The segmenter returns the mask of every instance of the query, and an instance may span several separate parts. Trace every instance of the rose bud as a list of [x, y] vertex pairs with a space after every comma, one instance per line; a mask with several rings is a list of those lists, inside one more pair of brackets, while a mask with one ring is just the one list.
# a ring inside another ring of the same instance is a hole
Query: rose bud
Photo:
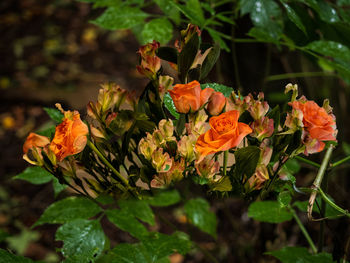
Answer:
[[219, 115], [223, 110], [226, 104], [226, 97], [220, 92], [214, 92], [211, 96], [208, 104], [207, 109], [210, 114], [214, 116]]

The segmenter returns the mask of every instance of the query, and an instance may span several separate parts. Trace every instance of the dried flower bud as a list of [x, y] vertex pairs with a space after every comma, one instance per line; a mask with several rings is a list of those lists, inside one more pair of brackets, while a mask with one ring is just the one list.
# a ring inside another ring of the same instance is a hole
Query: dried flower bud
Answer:
[[162, 101], [163, 99], [165, 94], [168, 90], [171, 86], [172, 87], [174, 80], [172, 77], [168, 76], [159, 76], [159, 95]]
[[159, 122], [158, 126], [161, 133], [164, 137], [166, 141], [172, 141], [176, 138], [173, 137], [174, 129], [173, 121], [164, 119]]
[[138, 52], [140, 54], [141, 58], [141, 62], [139, 66], [137, 66], [137, 71], [138, 69], [139, 73], [149, 78], [150, 79], [156, 79], [157, 72], [158, 72], [161, 67], [161, 63], [160, 58], [156, 56], [156, 50], [160, 47], [160, 43], [154, 40], [152, 43], [149, 43], [143, 46], [141, 46]]
[[250, 127], [253, 129], [253, 133], [251, 135], [252, 137], [256, 137], [259, 141], [261, 141], [265, 138], [272, 136], [272, 135], [274, 131], [274, 123], [273, 119], [269, 119], [268, 117], [262, 117], [262, 119], [254, 121], [251, 125]]

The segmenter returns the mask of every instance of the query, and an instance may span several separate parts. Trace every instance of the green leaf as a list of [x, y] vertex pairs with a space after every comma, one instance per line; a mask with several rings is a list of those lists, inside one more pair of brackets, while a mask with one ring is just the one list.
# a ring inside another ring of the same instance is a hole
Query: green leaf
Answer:
[[199, 26], [201, 28], [205, 21], [203, 14], [200, 4], [198, 0], [188, 0], [186, 3], [186, 5], [182, 5], [175, 2], [176, 1], [171, 1], [171, 4], [181, 12], [189, 19], [192, 24], [195, 24]]
[[216, 230], [217, 224], [216, 217], [215, 213], [211, 212], [209, 203], [205, 200], [201, 198], [195, 198], [197, 199], [192, 199], [186, 202], [184, 209], [187, 216], [191, 223], [196, 226], [201, 230], [211, 235], [215, 238], [216, 238]]
[[338, 15], [336, 11], [330, 4], [323, 0], [318, 0], [320, 1], [317, 1], [319, 7], [319, 11], [318, 12], [322, 20], [328, 23], [332, 23], [339, 22], [340, 20]]
[[132, 214], [137, 218], [151, 225], [155, 225], [155, 220], [153, 212], [148, 203], [144, 200], [122, 200], [117, 203], [119, 204], [121, 209], [127, 211], [127, 212]]
[[177, 66], [178, 64], [178, 69], [182, 82], [185, 82], [185, 79], [189, 70], [193, 63], [199, 49], [200, 41], [198, 36], [199, 35], [195, 33], [187, 43], [186, 43], [181, 51], [178, 56], [178, 61]]
[[258, 221], [272, 223], [280, 223], [282, 222], [291, 220], [293, 216], [291, 212], [285, 207], [281, 207], [279, 203], [275, 201], [262, 201], [258, 202], [254, 202], [249, 206], [248, 211], [248, 216]]
[[32, 166], [34, 167], [29, 167], [27, 168], [21, 173], [13, 177], [13, 179], [19, 179], [24, 180], [33, 184], [43, 184], [47, 183], [53, 179], [54, 178], [55, 178], [52, 174], [42, 168], [37, 166]]
[[282, 191], [284, 192], [280, 192], [277, 199], [280, 205], [280, 206], [284, 207], [289, 205], [292, 199], [292, 198], [289, 191]]
[[15, 255], [5, 250], [0, 248], [0, 261], [4, 263], [33, 263], [34, 261], [28, 258], [27, 258], [20, 256]]
[[205, 84], [201, 84], [201, 89], [210, 88], [214, 89], [215, 91], [223, 93], [224, 96], [226, 97], [230, 97], [232, 92], [233, 92], [233, 88], [223, 85], [216, 83], [207, 83]]
[[68, 185], [60, 184], [57, 178], [53, 178], [52, 182], [55, 196], [55, 197], [59, 196], [57, 195], [68, 187], [66, 186]]
[[299, 172], [301, 168], [301, 167], [299, 163], [296, 159], [290, 159], [285, 163], [284, 167], [292, 174], [295, 174]]
[[[333, 218], [335, 219], [340, 218], [337, 216], [341, 215], [341, 213], [326, 203], [325, 217]], [[296, 207], [301, 211], [303, 212], [307, 212], [308, 206], [308, 201], [297, 201], [292, 204]], [[316, 202], [313, 207], [313, 212], [316, 213], [320, 214], [320, 211], [318, 205], [321, 207], [321, 198], [319, 195], [316, 200], [317, 204]], [[333, 200], [332, 198], [329, 199]]]
[[228, 176], [223, 176], [219, 181], [215, 183], [211, 186], [211, 190], [216, 191], [227, 192], [232, 190], [232, 185], [230, 180]]
[[191, 249], [191, 243], [188, 237], [185, 233], [180, 232], [176, 232], [171, 235], [167, 235], [159, 233], [152, 233], [152, 235], [147, 237], [143, 239], [141, 243], [133, 244], [119, 244], [114, 248], [102, 259], [97, 262], [99, 263], [159, 263], [170, 262], [166, 261], [166, 257], [176, 252], [180, 253], [184, 255]]
[[282, 3], [282, 4], [286, 10], [287, 11], [287, 15], [290, 20], [306, 35], [307, 35], [307, 33], [304, 24], [303, 24], [301, 19], [296, 12], [291, 6], [286, 3]]
[[318, 41], [314, 41], [310, 43], [306, 46], [306, 48], [322, 55], [326, 56], [330, 56], [335, 58], [339, 58], [343, 60], [350, 61], [350, 49], [346, 46], [340, 43], [335, 42], [333, 41], [329, 41], [322, 40]]
[[179, 201], [180, 203], [181, 198], [177, 190], [173, 190], [169, 191], [170, 190], [163, 191], [165, 190], [160, 190], [160, 191], [155, 193], [155, 195], [144, 200], [147, 202], [152, 206], [161, 207], [165, 207], [173, 205], [178, 203]]
[[164, 105], [169, 112], [177, 119], [179, 119], [180, 114], [177, 111], [173, 101], [169, 93], [167, 92], [164, 96], [163, 100], [164, 104]]
[[235, 158], [235, 176], [241, 180], [244, 178], [247, 180], [254, 174], [260, 157], [260, 148], [256, 146], [249, 146], [247, 147], [241, 148], [237, 150], [234, 154]]
[[201, 80], [205, 78], [210, 72], [217, 61], [220, 55], [220, 45], [217, 43], [215, 43], [215, 44], [208, 54], [203, 63], [200, 72], [200, 76], [199, 80]]
[[[250, 30], [247, 34], [247, 35], [256, 39], [262, 42], [278, 44], [278, 41], [274, 38], [269, 35], [268, 32], [267, 32], [260, 28], [254, 27], [250, 29]], [[282, 93], [277, 93], [280, 94]]]
[[190, 14], [194, 21], [193, 22], [199, 21], [196, 24], [201, 27], [202, 27], [205, 22], [205, 19], [201, 5], [199, 0], [187, 0], [186, 3], [187, 12], [190, 13]]
[[110, 7], [99, 17], [95, 20], [90, 22], [103, 28], [111, 30], [122, 29], [128, 29], [133, 27], [139, 24], [143, 23], [145, 18], [149, 15], [138, 8], [134, 7], [123, 6], [125, 7]]
[[271, 18], [276, 18], [281, 16], [281, 11], [277, 3], [272, 0], [247, 0], [247, 2], [254, 2], [254, 5], [250, 4], [248, 5], [253, 7], [250, 11], [250, 16], [252, 21], [255, 26], [259, 27], [265, 31], [274, 39], [278, 39], [281, 32], [281, 27]]
[[37, 226], [45, 223], [54, 224], [62, 224], [73, 220], [78, 218], [83, 219], [87, 219], [94, 216], [102, 211], [100, 207], [92, 201], [84, 197], [69, 197], [62, 200], [56, 202], [50, 205], [44, 212], [39, 219], [33, 226]]
[[122, 230], [127, 232], [131, 235], [139, 239], [149, 234], [146, 228], [146, 227], [135, 218], [134, 215], [125, 210], [123, 210], [115, 209], [111, 210], [110, 209], [105, 211], [109, 221], [116, 225], [116, 226]]
[[45, 112], [49, 115], [49, 117], [57, 123], [61, 123], [64, 116], [59, 110], [54, 108], [50, 108], [44, 107]]
[[144, 246], [153, 260], [150, 262], [156, 262], [161, 259], [174, 253], [177, 252], [184, 255], [190, 251], [192, 245], [189, 239], [188, 235], [182, 232], [176, 232], [171, 235], [167, 235], [160, 233], [156, 232], [151, 235], [147, 237], [142, 240]]
[[181, 19], [179, 9], [173, 7], [175, 6], [171, 3], [174, 1], [170, 0], [154, 0], [154, 1], [166, 15], [170, 18], [178, 25], [181, 21]]
[[62, 250], [62, 254], [68, 259], [77, 260], [74, 262], [89, 262], [93, 261], [100, 255], [104, 248], [105, 240], [105, 236], [99, 221], [95, 220], [77, 219], [65, 224], [58, 228], [56, 235], [56, 240], [60, 240], [64, 242]]
[[157, 56], [162, 59], [176, 64], [177, 62], [178, 51], [174, 48], [170, 47], [159, 47], [156, 52]]
[[99, 260], [98, 263], [137, 263], [142, 262], [147, 263], [152, 262], [150, 256], [148, 252], [142, 244], [142, 243], [137, 244], [121, 243], [123, 244], [119, 244], [114, 248], [108, 252], [108, 254]]
[[207, 30], [210, 35], [215, 42], [218, 42], [221, 48], [228, 52], [230, 52], [230, 48], [228, 47], [226, 43], [223, 39], [220, 34], [221, 33], [211, 28], [207, 28]]
[[56, 127], [50, 122], [48, 123], [46, 124], [48, 125], [42, 125], [45, 127], [40, 127], [36, 132], [37, 134], [51, 138], [49, 137], [52, 137], [55, 133], [55, 131]]
[[303, 247], [285, 247], [281, 249], [280, 250], [267, 252], [265, 254], [273, 256], [280, 260], [283, 263], [296, 263], [294, 262], [303, 263], [333, 263], [332, 256], [331, 254], [323, 252], [324, 253], [315, 254], [311, 254], [309, 253], [307, 248]]
[[144, 43], [148, 43], [153, 41], [154, 39], [162, 44], [167, 44], [172, 38], [173, 33], [173, 29], [172, 25], [167, 18], [160, 18], [158, 19], [154, 19], [145, 24], [141, 34], [143, 39]]
[[186, 121], [186, 114], [182, 113], [181, 112], [178, 120], [177, 120], [175, 129], [178, 135], [181, 136], [182, 136], [183, 131], [185, 127]]

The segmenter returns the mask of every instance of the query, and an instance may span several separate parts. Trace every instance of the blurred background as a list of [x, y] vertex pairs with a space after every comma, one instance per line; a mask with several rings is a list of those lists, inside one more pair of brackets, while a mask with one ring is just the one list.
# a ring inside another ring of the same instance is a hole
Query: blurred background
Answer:
[[[53, 239], [57, 226], [47, 225], [29, 229], [53, 200], [69, 194], [65, 191], [55, 198], [51, 184], [35, 185], [10, 178], [24, 170], [27, 164], [22, 158], [22, 145], [28, 133], [48, 125], [49, 119], [42, 107], [54, 107], [55, 102], [60, 102], [64, 109], [77, 109], [84, 117], [86, 104], [91, 100], [95, 101], [100, 83], [112, 81], [127, 89], [141, 91], [147, 82], [136, 70], [138, 59], [137, 51], [141, 41], [135, 30], [108, 30], [88, 22], [101, 15], [103, 9], [93, 9], [90, 4], [69, 0], [3, 0], [0, 4], [0, 93], [0, 247], [10, 249], [16, 253], [47, 262], [58, 262], [60, 258], [54, 249], [61, 244]], [[236, 18], [234, 25], [228, 23], [220, 27], [220, 31], [238, 41], [221, 40], [228, 47], [222, 52], [217, 64], [209, 76], [206, 82], [217, 82], [240, 90], [242, 94], [264, 91], [271, 106], [284, 103], [286, 99], [283, 93], [285, 85], [290, 82], [299, 84], [301, 93], [321, 104], [324, 98], [329, 98], [337, 119], [339, 144], [333, 156], [333, 160], [338, 160], [350, 154], [349, 123], [349, 82], [311, 56], [286, 46], [258, 41], [245, 41], [248, 32], [253, 26], [251, 19], [247, 15]], [[275, 225], [256, 222], [247, 217], [247, 202], [232, 198], [221, 200], [213, 196], [210, 201], [219, 218], [218, 240], [214, 240], [200, 233], [196, 233], [197, 242], [217, 255], [219, 262], [274, 262], [273, 258], [261, 255], [266, 251], [279, 248], [285, 245], [308, 245], [296, 225], [291, 222]], [[347, 218], [326, 222], [326, 250], [331, 253], [340, 253], [349, 248], [350, 227]], [[345, 164], [329, 176], [329, 193], [342, 208], [350, 208], [349, 193], [349, 164]], [[297, 163], [295, 172], [298, 186], [307, 186], [312, 183], [316, 171], [307, 165]], [[172, 256], [171, 262], [207, 262], [202, 253], [195, 251], [185, 259], [179, 255]], [[316, 240], [320, 223], [307, 221], [304, 213], [300, 216]], [[176, 210], [170, 213], [158, 210], [181, 227], [184, 218]], [[126, 234], [118, 231], [110, 236], [113, 244], [133, 240]], [[184, 20], [174, 24], [173, 37], [170, 42], [172, 46], [181, 29], [187, 28]], [[162, 13], [162, 8], [147, 6], [143, 9], [156, 15]], [[204, 41], [212, 41], [213, 35], [204, 31], [202, 35]], [[312, 161], [321, 162], [323, 153], [311, 157]], [[296, 30], [288, 23], [285, 29]], [[312, 74], [294, 74], [310, 71]], [[220, 9], [225, 10], [226, 6], [221, 4]]]

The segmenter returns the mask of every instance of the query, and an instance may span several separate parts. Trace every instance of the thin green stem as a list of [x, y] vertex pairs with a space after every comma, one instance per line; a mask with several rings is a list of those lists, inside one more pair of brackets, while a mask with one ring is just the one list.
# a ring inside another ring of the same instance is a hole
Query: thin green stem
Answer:
[[350, 160], [350, 156], [348, 156], [344, 158], [343, 159], [331, 164], [330, 165], [331, 168], [333, 168], [342, 164]]
[[320, 168], [320, 164], [317, 163], [307, 159], [300, 156], [295, 156], [294, 158], [300, 161], [310, 165], [317, 168]]
[[223, 166], [223, 176], [226, 176], [227, 170], [228, 153], [228, 150], [224, 151]]
[[350, 217], [350, 214], [348, 210], [345, 210], [340, 207], [331, 200], [324, 192], [321, 188], [318, 188], [318, 192], [319, 192], [323, 200], [332, 207], [339, 212], [344, 215], [348, 217]]
[[332, 146], [331, 144], [327, 150], [322, 162], [312, 186], [312, 190], [313, 188], [314, 190], [311, 194], [309, 199], [308, 214], [309, 219], [312, 219], [312, 211], [313, 207], [317, 194], [317, 190], [320, 189], [321, 184], [325, 173], [327, 169], [328, 164], [334, 148], [333, 144]]
[[119, 173], [105, 157], [97, 148], [89, 139], [87, 142], [87, 144], [97, 155], [106, 166], [111, 169], [112, 172], [128, 187], [129, 187], [129, 184], [127, 180]]
[[309, 244], [312, 250], [315, 255], [317, 253], [317, 249], [314, 243], [306, 229], [298, 216], [296, 212], [293, 208], [289, 206], [289, 210], [290, 210], [295, 220], [302, 232], [304, 236]]
[[271, 75], [265, 78], [265, 82], [272, 81], [285, 79], [294, 78], [315, 77], [333, 77], [337, 75], [331, 72], [299, 72], [297, 73], [288, 73], [275, 75]]

